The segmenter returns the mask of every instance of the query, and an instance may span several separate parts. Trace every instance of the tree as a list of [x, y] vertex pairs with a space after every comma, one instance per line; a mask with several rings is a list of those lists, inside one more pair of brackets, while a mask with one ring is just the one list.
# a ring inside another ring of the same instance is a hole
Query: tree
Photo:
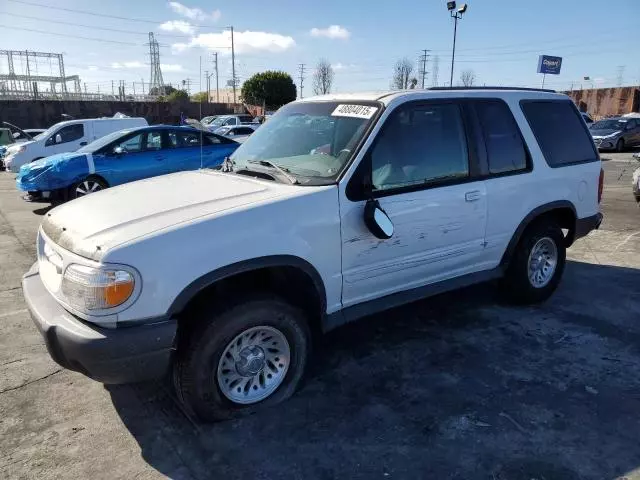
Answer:
[[192, 95], [191, 99], [193, 102], [200, 103], [207, 103], [208, 101], [208, 92], [199, 92]]
[[413, 72], [413, 63], [406, 57], [397, 61], [394, 67], [394, 71], [391, 83], [391, 89], [408, 89], [411, 84], [411, 76]]
[[321, 59], [317, 65], [313, 77], [313, 88], [316, 95], [330, 94], [334, 77], [334, 72], [330, 63], [325, 59]]
[[417, 85], [418, 81], [418, 79], [414, 77], [414, 78], [411, 79], [410, 82], [409, 88], [411, 89], [415, 89]]
[[473, 86], [474, 84], [476, 79], [475, 74], [473, 70], [465, 70], [463, 71], [462, 71], [460, 76], [460, 80], [463, 86], [468, 87]]
[[242, 84], [241, 94], [244, 101], [250, 104], [262, 106], [263, 105], [269, 109], [276, 109], [285, 104], [295, 100], [297, 95], [296, 85], [290, 75], [284, 72], [278, 71], [266, 71], [254, 75]]
[[171, 102], [176, 102], [187, 101], [189, 100], [189, 96], [186, 90], [176, 90], [166, 96], [166, 101]]

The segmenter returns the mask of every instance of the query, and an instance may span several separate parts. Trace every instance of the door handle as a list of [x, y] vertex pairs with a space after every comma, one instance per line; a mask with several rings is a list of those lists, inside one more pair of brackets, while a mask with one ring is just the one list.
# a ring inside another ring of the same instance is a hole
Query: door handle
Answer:
[[80, 141], [80, 146], [86, 146], [87, 144], [87, 142], [85, 141], [81, 142]]
[[476, 190], [474, 191], [466, 192], [465, 195], [465, 201], [468, 202], [473, 202], [478, 200], [482, 197], [480, 191]]
[[155, 160], [158, 161], [163, 161], [164, 159], [164, 157], [162, 156], [155, 156]]

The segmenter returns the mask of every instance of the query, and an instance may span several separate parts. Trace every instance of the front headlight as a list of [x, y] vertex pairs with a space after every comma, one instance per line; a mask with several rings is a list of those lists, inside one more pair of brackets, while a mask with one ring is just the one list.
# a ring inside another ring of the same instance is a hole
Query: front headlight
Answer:
[[614, 138], [620, 135], [622, 132], [619, 131], [603, 137], [604, 138], [609, 139]]
[[61, 289], [66, 301], [74, 308], [83, 312], [108, 309], [121, 305], [129, 299], [134, 292], [135, 280], [133, 273], [119, 268], [96, 268], [75, 264], [67, 266], [63, 276]]

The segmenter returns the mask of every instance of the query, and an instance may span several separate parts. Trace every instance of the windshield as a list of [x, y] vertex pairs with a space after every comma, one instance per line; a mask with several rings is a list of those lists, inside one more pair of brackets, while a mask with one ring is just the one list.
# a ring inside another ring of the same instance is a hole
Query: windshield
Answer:
[[598, 121], [593, 123], [590, 128], [594, 130], [622, 130], [625, 128], [626, 122], [618, 120], [613, 120], [604, 120]]
[[342, 170], [380, 108], [380, 104], [373, 102], [358, 102], [347, 104], [336, 102], [303, 102], [290, 104], [280, 109], [276, 115], [253, 133], [231, 157], [236, 169], [252, 169], [251, 161], [266, 160], [283, 168], [300, 178], [300, 182], [332, 183]]
[[45, 138], [46, 136], [47, 131], [40, 133], [34, 136], [32, 135], [34, 140], [40, 140]]
[[82, 153], [94, 153], [98, 150], [107, 145], [113, 141], [131, 132], [131, 129], [125, 129], [107, 135], [77, 150], [77, 152]]
[[222, 126], [224, 122], [228, 117], [217, 117], [212, 122], [211, 121], [209, 125], [214, 126]]

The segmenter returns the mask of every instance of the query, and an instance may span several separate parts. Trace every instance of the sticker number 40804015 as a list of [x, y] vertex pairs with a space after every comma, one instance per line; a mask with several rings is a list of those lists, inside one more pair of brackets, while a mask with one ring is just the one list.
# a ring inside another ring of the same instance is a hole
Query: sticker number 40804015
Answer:
[[378, 108], [371, 106], [361, 105], [339, 104], [333, 112], [332, 116], [352, 117], [357, 118], [369, 119], [374, 115]]

